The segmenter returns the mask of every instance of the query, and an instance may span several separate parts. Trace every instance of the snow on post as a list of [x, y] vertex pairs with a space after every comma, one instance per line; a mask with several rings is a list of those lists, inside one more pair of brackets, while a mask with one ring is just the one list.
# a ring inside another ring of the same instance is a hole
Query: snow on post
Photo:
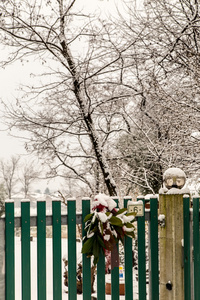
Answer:
[[186, 175], [180, 168], [170, 168], [163, 174], [164, 186], [159, 192], [159, 216], [158, 220], [159, 224], [159, 230], [160, 242], [159, 246], [160, 260], [160, 300], [180, 300], [184, 299], [184, 291], [183, 278], [184, 274], [182, 266], [182, 246], [181, 242], [183, 239], [183, 203], [184, 199], [183, 195], [189, 193], [188, 189], [183, 188], [186, 181]]
[[165, 186], [168, 189], [175, 188], [182, 189], [185, 184], [186, 180], [186, 176], [184, 172], [179, 168], [168, 168], [164, 173], [163, 178]]

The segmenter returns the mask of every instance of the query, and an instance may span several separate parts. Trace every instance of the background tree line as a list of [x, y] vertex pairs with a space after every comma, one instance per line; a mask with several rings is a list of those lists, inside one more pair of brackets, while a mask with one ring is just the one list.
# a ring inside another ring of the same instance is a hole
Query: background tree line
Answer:
[[167, 167], [176, 166], [182, 168], [188, 176], [194, 178], [199, 176], [199, 145], [200, 141], [199, 126], [200, 117], [199, 82], [199, 29], [200, 21], [198, 0], [176, 0], [172, 1], [158, 0], [144, 1], [137, 11], [137, 2], [123, 0], [123, 8], [116, 14], [111, 16], [92, 14], [80, 9], [80, 0], [62, 0], [32, 1], [5, 1], [0, 4], [1, 13], [0, 22], [0, 40], [9, 53], [2, 65], [12, 64], [17, 60], [25, 61], [31, 59], [37, 60], [45, 71], [27, 87], [22, 87], [23, 97], [16, 99], [16, 103], [5, 104], [6, 116], [5, 122], [11, 127], [17, 127], [22, 133], [26, 131], [30, 133], [30, 139], [26, 144], [27, 151], [36, 154], [49, 168], [47, 176], [59, 176], [70, 180], [71, 186], [79, 184], [84, 195], [99, 192], [107, 192], [111, 195], [121, 195], [138, 192], [157, 193], [161, 185], [163, 172]]
[[27, 198], [32, 191], [32, 183], [37, 180], [41, 177], [41, 173], [36, 165], [34, 161], [29, 160], [28, 162], [24, 161], [20, 161], [20, 156], [13, 156], [7, 160], [3, 159], [0, 160], [0, 215], [4, 214], [5, 199], [11, 199], [14, 194], [19, 191], [23, 193], [23, 198]]

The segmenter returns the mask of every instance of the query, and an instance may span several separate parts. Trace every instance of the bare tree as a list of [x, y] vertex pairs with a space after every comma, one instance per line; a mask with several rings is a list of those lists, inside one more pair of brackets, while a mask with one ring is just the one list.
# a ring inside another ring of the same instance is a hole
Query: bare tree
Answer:
[[[0, 28], [1, 42], [12, 50], [5, 65], [19, 59], [27, 59], [32, 55], [43, 65], [50, 66], [46, 70], [40, 86], [34, 84], [25, 91], [24, 99], [17, 99], [16, 106], [7, 107], [7, 114], [10, 118], [11, 125], [32, 133], [31, 139], [27, 144], [27, 149], [40, 154], [52, 170], [50, 176], [62, 176], [81, 181], [89, 187], [92, 193], [97, 189], [103, 189], [98, 183], [102, 180], [111, 196], [119, 192], [116, 183], [121, 184], [126, 179], [125, 188], [129, 189], [136, 184], [144, 188], [156, 191], [164, 168], [175, 165], [189, 169], [194, 173], [198, 162], [199, 139], [194, 139], [193, 133], [199, 130], [199, 114], [198, 37], [199, 24], [198, 1], [189, 0], [185, 1], [177, 0], [172, 3], [160, 0], [144, 1], [145, 6], [140, 15], [136, 14], [135, 6], [127, 6], [127, 13], [123, 19], [118, 18], [100, 21], [100, 19], [81, 12], [75, 0], [65, 2], [60, 1], [35, 1], [33, 5], [28, 1], [5, 1], [0, 6], [2, 11]], [[124, 151], [118, 147], [118, 141], [127, 136], [134, 144]], [[143, 150], [139, 165], [133, 164], [135, 169], [131, 170], [133, 156], [132, 149], [138, 158]], [[159, 179], [156, 188], [153, 176]], [[130, 159], [127, 163], [125, 152]]]
[[[106, 26], [95, 19], [95, 23], [91, 22], [91, 17], [80, 13], [75, 0], [65, 3], [61, 0], [56, 2], [52, 1], [36, 2], [32, 5], [30, 1], [16, 2], [5, 2], [1, 4], [1, 39], [4, 44], [11, 46], [14, 50], [6, 64], [18, 59], [23, 59], [32, 54], [43, 61], [50, 57], [54, 63], [57, 62], [59, 69], [52, 67], [48, 74], [57, 77], [53, 83], [46, 82], [41, 88], [36, 88], [35, 97], [33, 87], [28, 101], [17, 100], [17, 106], [10, 110], [10, 116], [18, 128], [32, 132], [32, 150], [45, 154], [46, 158], [55, 159], [89, 185], [87, 176], [82, 177], [80, 171], [75, 166], [77, 160], [90, 159], [98, 163], [102, 174], [104, 182], [110, 195], [117, 194], [116, 185], [108, 161], [104, 154], [104, 149], [109, 139], [120, 131], [126, 130], [126, 123], [119, 113], [119, 103], [123, 105], [132, 94], [127, 86], [120, 86], [121, 69], [125, 67], [120, 55], [127, 50], [135, 41], [126, 44], [121, 47], [116, 47], [111, 39], [111, 34], [116, 41], [116, 33], [114, 29], [112, 35], [108, 30], [110, 23]], [[76, 53], [72, 45], [78, 41], [82, 49], [84, 44], [84, 54]], [[78, 144], [78, 149], [70, 144]], [[75, 26], [75, 19], [79, 26]], [[38, 105], [45, 109], [38, 109]], [[121, 123], [121, 127], [115, 125]], [[74, 140], [69, 137], [73, 136]]]
[[40, 171], [38, 167], [35, 162], [36, 161], [32, 161], [34, 160], [26, 162], [20, 167], [20, 172], [19, 179], [23, 187], [24, 197], [26, 198], [28, 195], [29, 194], [32, 183], [38, 179], [41, 174], [41, 169]]
[[[200, 22], [198, 1], [155, 1], [144, 1], [144, 8], [139, 16], [132, 6], [127, 6], [127, 11], [131, 18], [123, 18], [121, 23], [118, 19], [119, 28], [129, 40], [135, 36], [135, 32], [140, 32], [140, 39], [134, 47], [134, 51], [125, 58], [135, 62], [135, 79], [137, 83], [135, 86], [140, 94], [140, 100], [132, 110], [126, 110], [125, 114], [130, 126], [130, 131], [119, 140], [120, 153], [118, 153], [118, 159], [121, 163], [122, 179], [133, 183], [149, 191], [157, 192], [161, 184], [163, 171], [170, 166], [178, 166], [183, 168], [189, 176], [199, 176], [199, 117], [199, 69], [199, 26]], [[117, 156], [113, 159], [116, 161]]]
[[4, 186], [1, 182], [0, 187], [0, 217], [2, 216], [5, 211], [5, 201], [6, 195], [4, 187]]
[[16, 184], [18, 179], [17, 178], [16, 173], [20, 158], [17, 156], [12, 156], [10, 160], [5, 161], [1, 160], [0, 165], [1, 170], [1, 174], [3, 179], [6, 192], [7, 195], [10, 200], [12, 197], [13, 190]]

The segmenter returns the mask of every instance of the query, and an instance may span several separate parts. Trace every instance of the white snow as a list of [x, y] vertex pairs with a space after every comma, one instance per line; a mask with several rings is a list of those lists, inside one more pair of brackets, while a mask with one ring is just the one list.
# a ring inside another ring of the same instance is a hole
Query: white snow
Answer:
[[132, 228], [127, 228], [124, 224], [123, 229], [125, 232], [133, 232], [134, 230], [133, 226]]
[[99, 195], [95, 196], [95, 199], [92, 204], [92, 208], [93, 208], [101, 204], [103, 206], [107, 207], [107, 203], [104, 196], [102, 195], [104, 194], [97, 194]]
[[122, 222], [123, 224], [124, 222], [123, 218], [124, 216], [127, 212], [128, 211], [124, 211], [123, 213], [117, 215], [117, 216]]
[[173, 168], [169, 168], [164, 172], [163, 177], [163, 178], [170, 177], [174, 177], [174, 176], [178, 177], [182, 177], [186, 178], [186, 176], [184, 172], [184, 171], [179, 168], [177, 168], [171, 167]]
[[139, 200], [133, 203], [143, 205], [143, 201], [141, 200]]
[[[190, 194], [190, 190], [187, 188], [180, 189], [176, 188], [172, 188], [168, 190], [166, 194], [175, 194], [173, 195], [178, 194]], [[188, 195], [187, 196], [188, 198]]]
[[14, 201], [14, 199], [9, 199], [9, 198], [5, 200], [5, 203], [13, 203]]
[[159, 194], [187, 194], [187, 198], [189, 193], [190, 195], [190, 189], [186, 187], [186, 188], [179, 189], [177, 188], [172, 188], [168, 190], [168, 189], [164, 187], [163, 189], [162, 187], [159, 191]]
[[180, 192], [181, 190], [177, 188], [172, 188], [168, 190], [166, 194], [170, 194], [168, 195], [175, 194], [173, 195], [178, 194], [182, 194]]
[[108, 197], [107, 200], [108, 206], [108, 208], [111, 212], [116, 206], [117, 208], [117, 203], [110, 197]]
[[114, 215], [112, 213], [109, 213], [108, 217], [107, 215], [107, 220], [108, 220]]
[[19, 200], [22, 202], [30, 202], [30, 199], [26, 198]]
[[149, 199], [155, 195], [151, 194], [147, 194], [147, 196], [146, 194], [144, 198], [147, 200], [151, 200]]
[[[187, 198], [189, 193], [190, 195], [190, 189], [186, 187], [187, 188], [182, 188], [181, 190], [181, 194], [187, 194]], [[183, 197], [184, 197], [184, 196], [183, 195]]]
[[100, 222], [98, 222], [98, 227], [99, 231], [103, 236], [103, 229]]
[[115, 230], [111, 230], [112, 234], [117, 238], [118, 236], [116, 231]]
[[158, 198], [158, 194], [147, 194], [145, 197], [146, 200], [150, 200], [152, 198]]
[[[15, 237], [15, 288], [16, 286], [15, 293], [15, 299], [18, 300], [22, 298], [21, 291], [21, 244], [20, 237]], [[47, 286], [46, 290], [47, 296], [47, 300], [53, 300], [53, 287], [52, 264], [52, 239], [47, 237], [46, 242], [46, 247], [47, 251], [46, 260], [46, 266]], [[31, 243], [31, 299], [37, 300], [37, 238], [34, 237]], [[67, 239], [62, 239], [62, 257], [67, 257]], [[62, 299], [64, 300], [68, 300], [68, 293], [64, 292], [68, 289], [64, 285], [64, 280], [62, 276]], [[81, 257], [81, 250], [82, 244], [77, 242], [77, 261], [80, 261]], [[77, 295], [77, 300], [82, 299], [82, 295]], [[62, 262], [62, 272], [61, 277], [64, 272], [64, 265]]]
[[139, 195], [138, 197], [137, 195], [137, 199], [144, 199], [144, 195]]
[[159, 214], [158, 219], [159, 222], [163, 222], [165, 219], [165, 215], [163, 214]]
[[99, 219], [102, 223], [105, 223], [106, 222], [108, 218], [106, 214], [102, 212], [98, 212], [97, 214]]
[[96, 219], [97, 215], [97, 212], [94, 212], [94, 213], [91, 223], [94, 223]]
[[110, 197], [104, 194], [100, 193], [94, 197], [94, 200], [92, 204], [92, 208], [93, 208], [101, 204], [103, 206], [107, 207], [110, 211], [117, 206], [116, 202]]
[[143, 201], [141, 200], [137, 200], [139, 201], [128, 201], [127, 206], [131, 205], [135, 205], [140, 204], [138, 205], [143, 205]]
[[125, 216], [125, 214], [122, 218], [124, 223], [131, 222], [136, 218], [133, 216]]
[[198, 131], [194, 132], [191, 134], [191, 137], [195, 139], [200, 140], [200, 132]]
[[199, 198], [199, 196], [200, 196], [198, 192], [194, 192], [196, 193], [191, 197], [195, 198]]
[[87, 232], [87, 237], [88, 239], [92, 237], [94, 234], [94, 232]]
[[165, 194], [169, 191], [168, 190], [166, 187], [162, 187], [161, 189], [160, 187], [159, 194]]
[[[20, 237], [15, 237], [15, 299], [20, 300], [22, 296], [21, 293], [21, 244]], [[31, 243], [31, 299], [37, 300], [37, 238], [34, 237]], [[47, 270], [46, 274], [47, 278], [47, 300], [53, 300], [53, 291], [52, 260], [52, 239], [47, 237], [46, 242], [47, 255], [46, 258], [47, 265], [46, 263]], [[137, 272], [133, 269], [133, 288], [136, 299], [138, 299], [137, 297], [138, 285], [137, 287], [138, 281], [136, 280]], [[67, 257], [67, 239], [62, 239], [62, 258]], [[68, 300], [67, 287], [64, 286], [64, 281], [62, 277], [62, 300]], [[77, 242], [77, 263], [81, 261], [82, 256], [81, 252], [82, 244]], [[77, 295], [77, 300], [82, 300], [84, 296], [80, 295]], [[106, 295], [105, 300], [111, 300], [111, 295]], [[62, 276], [64, 272], [64, 263], [62, 263]], [[109, 282], [109, 276], [111, 275], [106, 275], [106, 282]], [[124, 300], [125, 296], [120, 295], [120, 300]], [[92, 294], [97, 297], [96, 293]], [[96, 289], [96, 281], [95, 284], [95, 291]]]
[[124, 197], [122, 198], [124, 199], [132, 201], [130, 200], [132, 200], [132, 196], [126, 196]]
[[104, 235], [104, 240], [109, 241], [110, 239], [110, 235]]

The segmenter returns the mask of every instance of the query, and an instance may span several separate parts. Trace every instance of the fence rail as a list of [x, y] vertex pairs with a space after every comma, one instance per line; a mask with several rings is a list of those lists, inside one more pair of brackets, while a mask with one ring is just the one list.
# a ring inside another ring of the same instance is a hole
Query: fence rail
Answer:
[[[31, 300], [31, 269], [30, 262], [31, 258], [30, 243], [30, 227], [37, 226], [37, 296], [38, 300], [44, 300], [47, 298], [46, 287], [46, 226], [53, 226], [52, 237], [53, 265], [53, 300], [62, 300], [62, 274], [61, 225], [67, 225], [68, 229], [68, 261], [68, 276], [69, 280], [68, 293], [68, 300], [77, 300], [76, 285], [76, 273], [77, 269], [76, 246], [76, 224], [82, 224], [82, 234], [84, 237], [84, 218], [90, 211], [90, 199], [83, 199], [82, 204], [82, 214], [76, 214], [76, 201], [70, 198], [67, 202], [67, 214], [61, 215], [61, 202], [57, 201], [52, 201], [52, 216], [46, 216], [46, 204], [44, 200], [37, 203], [37, 216], [30, 216], [30, 202], [26, 201], [21, 201], [21, 217], [15, 217], [14, 212], [14, 201], [6, 202], [5, 207], [5, 218], [0, 218], [0, 300], [15, 300], [15, 228], [21, 227], [21, 261], [22, 283], [21, 292], [22, 296], [22, 300]], [[125, 238], [124, 247], [125, 288], [125, 299], [128, 300], [134, 299], [145, 300], [149, 299], [154, 300], [159, 300], [159, 269], [158, 246], [158, 199], [153, 197], [150, 201], [150, 209], [145, 209], [145, 213], [144, 217], [138, 217], [136, 221], [138, 249], [138, 291], [133, 290], [133, 274], [132, 239], [128, 237]], [[200, 299], [200, 287], [199, 282], [200, 278], [199, 211], [199, 198], [193, 198], [193, 209], [189, 209], [190, 201], [189, 197], [186, 201], [184, 198], [184, 253], [183, 262], [184, 266], [185, 300], [196, 300]], [[91, 261], [84, 253], [82, 256], [83, 270], [83, 300], [88, 300], [92, 299], [91, 290]], [[105, 256], [101, 254], [97, 267], [97, 300], [106, 300], [105, 287]], [[119, 290], [119, 268], [114, 268], [111, 273], [111, 288], [112, 292], [111, 299], [116, 300], [120, 299]], [[147, 257], [146, 248], [148, 242], [149, 270], [149, 288], [147, 297], [147, 285], [146, 280], [147, 266], [146, 261]], [[124, 207], [127, 207], [128, 198], [124, 200]], [[149, 232], [147, 238], [146, 231], [147, 226]], [[146, 201], [141, 198], [137, 200]]]

